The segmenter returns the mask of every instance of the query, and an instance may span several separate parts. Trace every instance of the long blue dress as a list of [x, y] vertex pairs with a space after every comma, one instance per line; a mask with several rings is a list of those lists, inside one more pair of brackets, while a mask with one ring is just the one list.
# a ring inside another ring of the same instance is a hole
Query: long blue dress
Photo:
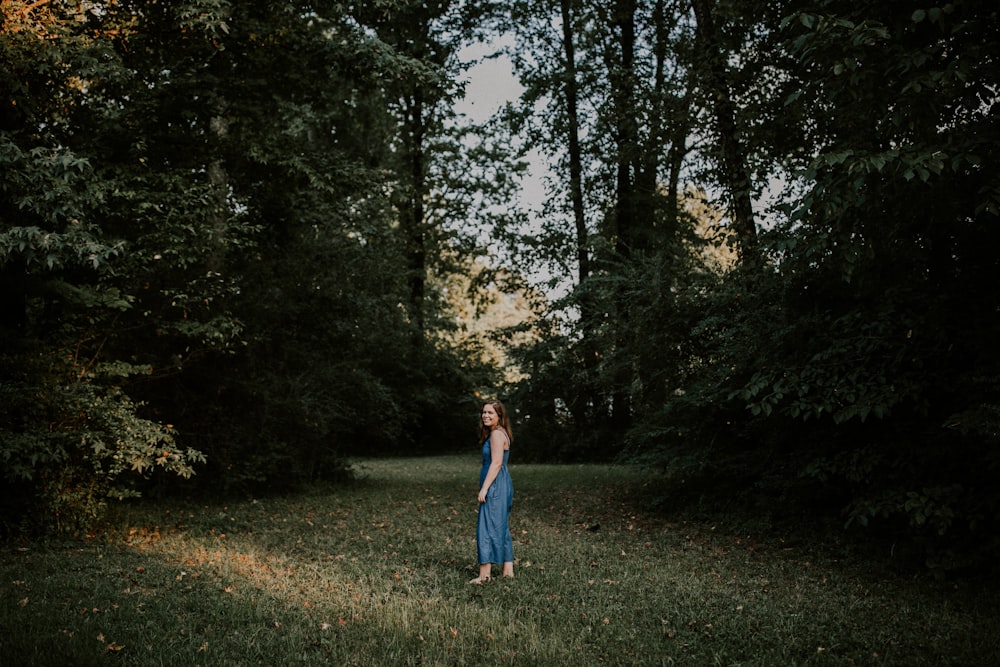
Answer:
[[[477, 532], [476, 536], [478, 557], [479, 564], [514, 562], [513, 547], [509, 524], [514, 492], [512, 481], [508, 468], [509, 450], [504, 450], [503, 464], [497, 476], [488, 490], [486, 502], [479, 505]], [[482, 465], [480, 477], [480, 489], [485, 479], [492, 460], [491, 455], [490, 440], [488, 437], [482, 446]]]

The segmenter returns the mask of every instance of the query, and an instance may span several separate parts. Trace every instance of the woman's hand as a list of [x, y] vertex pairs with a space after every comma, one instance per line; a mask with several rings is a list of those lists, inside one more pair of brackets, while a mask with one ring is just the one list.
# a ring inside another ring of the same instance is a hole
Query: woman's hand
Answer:
[[478, 500], [480, 504], [485, 503], [487, 498], [487, 490], [481, 490], [478, 495]]

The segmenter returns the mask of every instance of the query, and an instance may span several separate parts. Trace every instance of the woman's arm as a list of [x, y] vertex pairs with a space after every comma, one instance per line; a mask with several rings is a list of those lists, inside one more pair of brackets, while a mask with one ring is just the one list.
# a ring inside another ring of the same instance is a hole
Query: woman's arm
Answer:
[[479, 492], [478, 499], [480, 503], [486, 502], [487, 493], [494, 480], [495, 480], [503, 464], [503, 459], [506, 442], [506, 435], [499, 429], [491, 432], [490, 442], [491, 464], [484, 479], [483, 484]]

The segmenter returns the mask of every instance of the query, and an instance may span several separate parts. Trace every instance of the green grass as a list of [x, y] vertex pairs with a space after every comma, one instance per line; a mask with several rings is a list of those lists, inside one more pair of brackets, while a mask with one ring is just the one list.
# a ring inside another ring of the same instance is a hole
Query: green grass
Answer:
[[834, 665], [1000, 665], [1000, 628], [995, 591], [921, 577], [893, 575], [809, 539], [792, 548], [776, 536], [740, 534], [717, 525], [655, 516], [646, 510], [652, 474], [630, 467], [511, 465], [516, 491], [513, 521], [518, 577], [476, 588], [465, 583], [476, 574], [474, 539], [478, 462], [472, 456], [358, 462], [359, 480], [343, 488], [289, 498], [206, 505], [182, 504], [133, 508], [115, 517], [116, 531], [81, 542], [34, 544], [0, 551], [0, 665], [377, 665]]

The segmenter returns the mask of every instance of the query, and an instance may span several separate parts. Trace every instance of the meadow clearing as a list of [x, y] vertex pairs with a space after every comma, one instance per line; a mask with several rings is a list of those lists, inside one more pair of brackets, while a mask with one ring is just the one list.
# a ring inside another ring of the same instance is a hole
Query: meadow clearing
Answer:
[[163, 665], [168, 667], [242, 665], [763, 665], [952, 665], [966, 667], [1000, 664], [1000, 622], [995, 589], [967, 581], [947, 581], [920, 573], [903, 573], [840, 548], [838, 537], [793, 539], [777, 533], [746, 534], [723, 521], [696, 520], [650, 506], [658, 480], [656, 473], [631, 466], [511, 464], [516, 491], [512, 523], [517, 561], [516, 578], [472, 587], [478, 461], [474, 455], [355, 461], [356, 480], [343, 486], [287, 497], [212, 504], [177, 502], [133, 505], [115, 513], [110, 531], [83, 539], [5, 545], [0, 553], [0, 665]]

